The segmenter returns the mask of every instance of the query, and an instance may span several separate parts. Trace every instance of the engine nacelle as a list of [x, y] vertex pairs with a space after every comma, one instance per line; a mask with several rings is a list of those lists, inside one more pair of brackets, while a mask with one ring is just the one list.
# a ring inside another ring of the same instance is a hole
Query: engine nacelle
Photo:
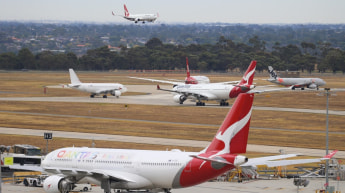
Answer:
[[314, 89], [318, 87], [317, 86], [316, 84], [311, 84], [307, 86], [309, 87], [308, 88]]
[[54, 176], [50, 176], [44, 180], [43, 187], [46, 193], [61, 193], [65, 192], [70, 191], [73, 189], [73, 184], [69, 182], [62, 177], [61, 176], [53, 175]]
[[121, 92], [117, 90], [113, 90], [115, 91], [112, 91], [111, 95], [112, 93], [112, 95], [117, 97], [121, 96]]
[[182, 104], [187, 98], [183, 95], [175, 95], [173, 98], [174, 102]]

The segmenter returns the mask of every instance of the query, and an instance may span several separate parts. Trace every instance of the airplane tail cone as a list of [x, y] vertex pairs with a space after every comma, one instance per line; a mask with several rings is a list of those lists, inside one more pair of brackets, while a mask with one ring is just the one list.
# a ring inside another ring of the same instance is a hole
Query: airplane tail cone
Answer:
[[246, 151], [250, 123], [254, 94], [241, 93], [237, 98], [218, 131], [216, 135], [210, 145], [206, 148], [205, 153], [213, 152], [217, 152], [217, 154], [221, 154], [230, 153], [232, 154], [245, 153]]

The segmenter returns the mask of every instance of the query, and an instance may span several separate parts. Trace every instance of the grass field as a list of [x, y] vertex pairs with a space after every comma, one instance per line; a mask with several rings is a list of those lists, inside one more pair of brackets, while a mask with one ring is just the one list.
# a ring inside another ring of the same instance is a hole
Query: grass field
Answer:
[[[225, 108], [208, 108], [204, 111], [197, 107], [164, 106], [130, 105], [129, 109], [119, 104], [87, 103], [32, 102], [0, 101], [0, 126], [7, 127], [86, 132], [157, 137], [176, 138], [180, 139], [211, 140], [229, 109]], [[262, 111], [254, 109], [251, 124], [251, 129], [248, 143], [255, 144], [312, 148], [322, 149], [325, 145], [325, 115], [308, 113]], [[88, 98], [88, 94], [68, 89], [49, 89], [47, 94], [43, 94], [43, 87], [49, 85], [69, 84], [69, 76], [67, 72], [0, 72], [0, 97], [39, 96], [84, 96]], [[292, 108], [325, 109], [327, 97], [317, 96], [319, 92], [301, 91], [276, 92], [267, 94], [260, 94], [255, 97], [254, 106], [288, 107]], [[142, 76], [160, 79], [183, 79], [185, 74], [133, 74], [114, 72], [77, 72], [82, 82], [118, 82], [125, 85], [132, 84], [151, 84], [151, 83], [128, 78], [127, 76]], [[0, 144], [11, 145], [18, 143], [28, 143], [45, 148], [45, 141], [36, 137], [0, 135]], [[97, 147], [137, 148], [148, 149], [170, 149], [175, 147], [168, 147], [139, 144], [115, 143], [96, 141]], [[329, 132], [345, 132], [345, 120], [343, 116], [330, 115]], [[54, 139], [52, 148], [75, 145], [80, 146], [90, 146], [91, 142], [87, 140]], [[329, 109], [345, 111], [345, 93], [339, 92], [335, 96], [331, 96]], [[345, 134], [330, 133], [330, 149], [345, 150]], [[345, 76], [339, 76], [335, 77], [328, 75], [322, 77], [330, 88], [340, 88], [345, 87]], [[238, 75], [228, 78], [226, 74], [207, 74], [212, 82], [238, 80], [242, 77]], [[271, 84], [265, 80], [266, 74], [259, 74], [256, 81], [258, 86]], [[133, 95], [138, 93], [129, 91], [124, 95]], [[201, 126], [196, 124], [208, 124], [208, 126]], [[33, 115], [27, 113], [42, 113]], [[148, 122], [145, 120], [162, 122]], [[271, 128], [283, 130], [269, 130]], [[70, 115], [68, 116], [55, 116], [57, 115]], [[87, 116], [85, 117], [72, 117], [74, 116]], [[178, 145], [186, 149], [182, 144]], [[192, 119], [189, 115], [193, 115]]]

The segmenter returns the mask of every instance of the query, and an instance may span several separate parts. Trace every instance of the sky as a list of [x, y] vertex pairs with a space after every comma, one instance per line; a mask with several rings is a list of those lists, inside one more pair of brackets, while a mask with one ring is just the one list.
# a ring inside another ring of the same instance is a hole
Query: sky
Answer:
[[159, 13], [159, 17], [155, 23], [212, 23], [216, 22], [231, 23], [272, 24], [307, 24], [311, 23], [330, 24], [345, 24], [345, 0], [169, 0], [85, 0], [0, 0], [0, 21], [36, 21], [40, 22], [55, 21], [86, 22], [113, 23], [132, 23], [118, 16], [112, 16], [111, 12], [113, 11], [118, 14], [123, 14], [123, 4], [126, 4], [129, 12], [133, 14], [152, 13]]

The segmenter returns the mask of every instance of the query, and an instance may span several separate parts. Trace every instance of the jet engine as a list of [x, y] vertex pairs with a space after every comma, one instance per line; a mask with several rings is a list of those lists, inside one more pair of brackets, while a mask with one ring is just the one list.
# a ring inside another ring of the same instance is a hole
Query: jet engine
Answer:
[[71, 191], [73, 188], [74, 184], [70, 182], [64, 178], [60, 176], [54, 175], [52, 176], [50, 176], [44, 180], [43, 187], [46, 193], [63, 193]]
[[315, 84], [311, 84], [307, 86], [309, 87], [307, 88], [313, 89], [317, 88], [317, 85]]
[[121, 96], [121, 92], [117, 90], [113, 90], [111, 94], [114, 96], [118, 97]]
[[182, 95], [175, 95], [173, 98], [174, 102], [178, 103], [183, 104], [183, 102], [187, 99], [186, 96]]

